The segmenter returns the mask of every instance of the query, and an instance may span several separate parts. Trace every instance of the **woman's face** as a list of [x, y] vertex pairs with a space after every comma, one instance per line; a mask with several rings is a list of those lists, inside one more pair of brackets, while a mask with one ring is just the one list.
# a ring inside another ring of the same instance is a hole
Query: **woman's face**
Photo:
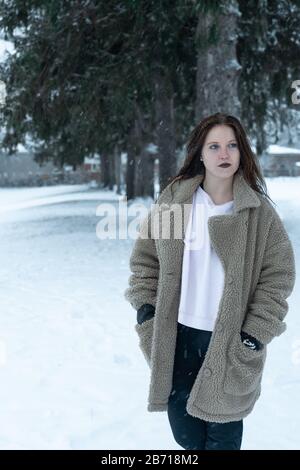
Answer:
[[[240, 162], [240, 154], [237, 141], [233, 130], [230, 126], [224, 125], [216, 125], [208, 132], [202, 150], [202, 156], [206, 174], [208, 173], [218, 178], [228, 178], [234, 175], [234, 173], [238, 170]], [[220, 165], [226, 163], [231, 164], [228, 166], [220, 167]]]

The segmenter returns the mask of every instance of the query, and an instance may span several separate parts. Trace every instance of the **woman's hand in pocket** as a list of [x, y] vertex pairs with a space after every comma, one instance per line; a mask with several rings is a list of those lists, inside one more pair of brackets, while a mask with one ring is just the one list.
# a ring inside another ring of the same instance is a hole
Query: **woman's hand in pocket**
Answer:
[[155, 308], [153, 305], [149, 304], [143, 304], [137, 311], [137, 322], [138, 324], [142, 324], [143, 322], [152, 318], [155, 314]]

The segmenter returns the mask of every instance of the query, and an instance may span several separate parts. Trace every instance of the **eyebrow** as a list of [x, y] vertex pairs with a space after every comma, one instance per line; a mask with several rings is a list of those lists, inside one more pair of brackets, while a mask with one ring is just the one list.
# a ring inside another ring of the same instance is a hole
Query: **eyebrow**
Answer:
[[[214, 142], [210, 142], [206, 144], [208, 145], [214, 143], [220, 143], [216, 141]], [[236, 139], [231, 139], [231, 140], [227, 142], [230, 142], [235, 141], [236, 143]]]

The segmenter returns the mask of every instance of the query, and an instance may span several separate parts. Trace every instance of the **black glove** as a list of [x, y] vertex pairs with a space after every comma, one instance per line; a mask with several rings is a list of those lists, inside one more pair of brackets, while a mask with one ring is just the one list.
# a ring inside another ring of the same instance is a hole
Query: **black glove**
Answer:
[[244, 345], [254, 350], [261, 350], [264, 346], [263, 344], [254, 337], [250, 335], [245, 332], [241, 331], [241, 339]]
[[141, 324], [145, 321], [152, 318], [154, 316], [155, 312], [155, 308], [153, 305], [149, 304], [143, 304], [137, 311], [137, 321], [140, 325]]

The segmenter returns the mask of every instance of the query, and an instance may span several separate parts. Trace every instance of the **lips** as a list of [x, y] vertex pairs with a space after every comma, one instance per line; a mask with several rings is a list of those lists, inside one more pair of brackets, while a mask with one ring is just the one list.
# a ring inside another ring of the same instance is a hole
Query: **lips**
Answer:
[[226, 168], [232, 165], [228, 163], [224, 163], [218, 166], [222, 168]]

